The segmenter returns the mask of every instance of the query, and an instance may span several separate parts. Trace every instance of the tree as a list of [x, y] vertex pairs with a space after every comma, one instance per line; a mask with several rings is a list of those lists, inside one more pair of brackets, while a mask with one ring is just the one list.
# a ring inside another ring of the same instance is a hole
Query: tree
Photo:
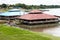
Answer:
[[46, 5], [42, 5], [41, 3], [40, 8], [45, 8]]
[[13, 8], [15, 6], [13, 5], [9, 5], [8, 8]]
[[26, 8], [26, 6], [27, 5], [23, 4], [17, 3], [19, 4], [15, 4], [15, 8], [16, 7]]
[[7, 8], [7, 4], [3, 4], [2, 3], [1, 8]]

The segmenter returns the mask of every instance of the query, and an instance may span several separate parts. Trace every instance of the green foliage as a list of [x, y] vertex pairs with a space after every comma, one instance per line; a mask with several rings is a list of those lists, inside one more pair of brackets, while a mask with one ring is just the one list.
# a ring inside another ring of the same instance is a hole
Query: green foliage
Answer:
[[19, 4], [15, 4], [15, 8], [16, 7], [26, 8], [26, 6], [27, 5], [23, 4], [17, 3]]
[[13, 5], [1, 4], [0, 7], [3, 8], [8, 8], [12, 7], [13, 8], [19, 8], [30, 9], [34, 9], [45, 8], [60, 8], [60, 5], [42, 5], [44, 4], [36, 5], [29, 5], [18, 3], [14, 5]]
[[7, 8], [7, 4], [3, 4], [2, 3], [1, 8]]
[[22, 29], [9, 26], [5, 25], [0, 25], [0, 40], [50, 40], [50, 38], [43, 36], [37, 33], [32, 32], [27, 30]]

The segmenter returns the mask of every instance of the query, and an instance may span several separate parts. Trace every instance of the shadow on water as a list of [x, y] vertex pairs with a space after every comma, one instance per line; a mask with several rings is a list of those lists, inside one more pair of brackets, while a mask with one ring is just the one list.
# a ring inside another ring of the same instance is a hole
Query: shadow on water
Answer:
[[30, 30], [38, 32], [42, 32], [48, 29], [49, 30], [59, 27], [59, 24], [57, 23], [53, 23], [51, 24], [46, 24], [36, 25], [35, 28], [31, 28]]
[[23, 25], [23, 24], [19, 26], [21, 27], [25, 29], [26, 29], [37, 32], [41, 32], [50, 34], [55, 36], [59, 36], [60, 38], [60, 22], [57, 23], [45, 24], [33, 25]]
[[21, 24], [20, 27], [23, 28], [33, 31], [39, 32], [43, 32], [44, 30], [53, 28], [53, 29], [57, 27], [59, 27], [59, 23], [52, 23], [48, 24], [44, 24], [32, 25], [25, 25]]

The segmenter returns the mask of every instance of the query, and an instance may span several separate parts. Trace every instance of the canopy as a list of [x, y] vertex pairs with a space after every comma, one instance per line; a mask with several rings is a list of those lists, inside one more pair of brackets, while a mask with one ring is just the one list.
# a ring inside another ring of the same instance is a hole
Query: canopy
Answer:
[[12, 9], [8, 11], [9, 12], [1, 13], [0, 16], [16, 16], [21, 14], [21, 11], [18, 9]]
[[0, 16], [15, 16], [20, 15], [20, 12], [4, 12], [6, 13], [1, 13]]

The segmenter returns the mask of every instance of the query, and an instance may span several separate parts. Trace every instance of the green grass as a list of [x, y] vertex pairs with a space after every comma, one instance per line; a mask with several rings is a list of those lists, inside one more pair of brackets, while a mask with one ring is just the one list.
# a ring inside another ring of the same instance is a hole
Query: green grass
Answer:
[[0, 40], [60, 40], [60, 38], [51, 36], [52, 35], [48, 35], [43, 33], [38, 33], [27, 30], [26, 30], [20, 28], [12, 27], [5, 25], [0, 25]]

